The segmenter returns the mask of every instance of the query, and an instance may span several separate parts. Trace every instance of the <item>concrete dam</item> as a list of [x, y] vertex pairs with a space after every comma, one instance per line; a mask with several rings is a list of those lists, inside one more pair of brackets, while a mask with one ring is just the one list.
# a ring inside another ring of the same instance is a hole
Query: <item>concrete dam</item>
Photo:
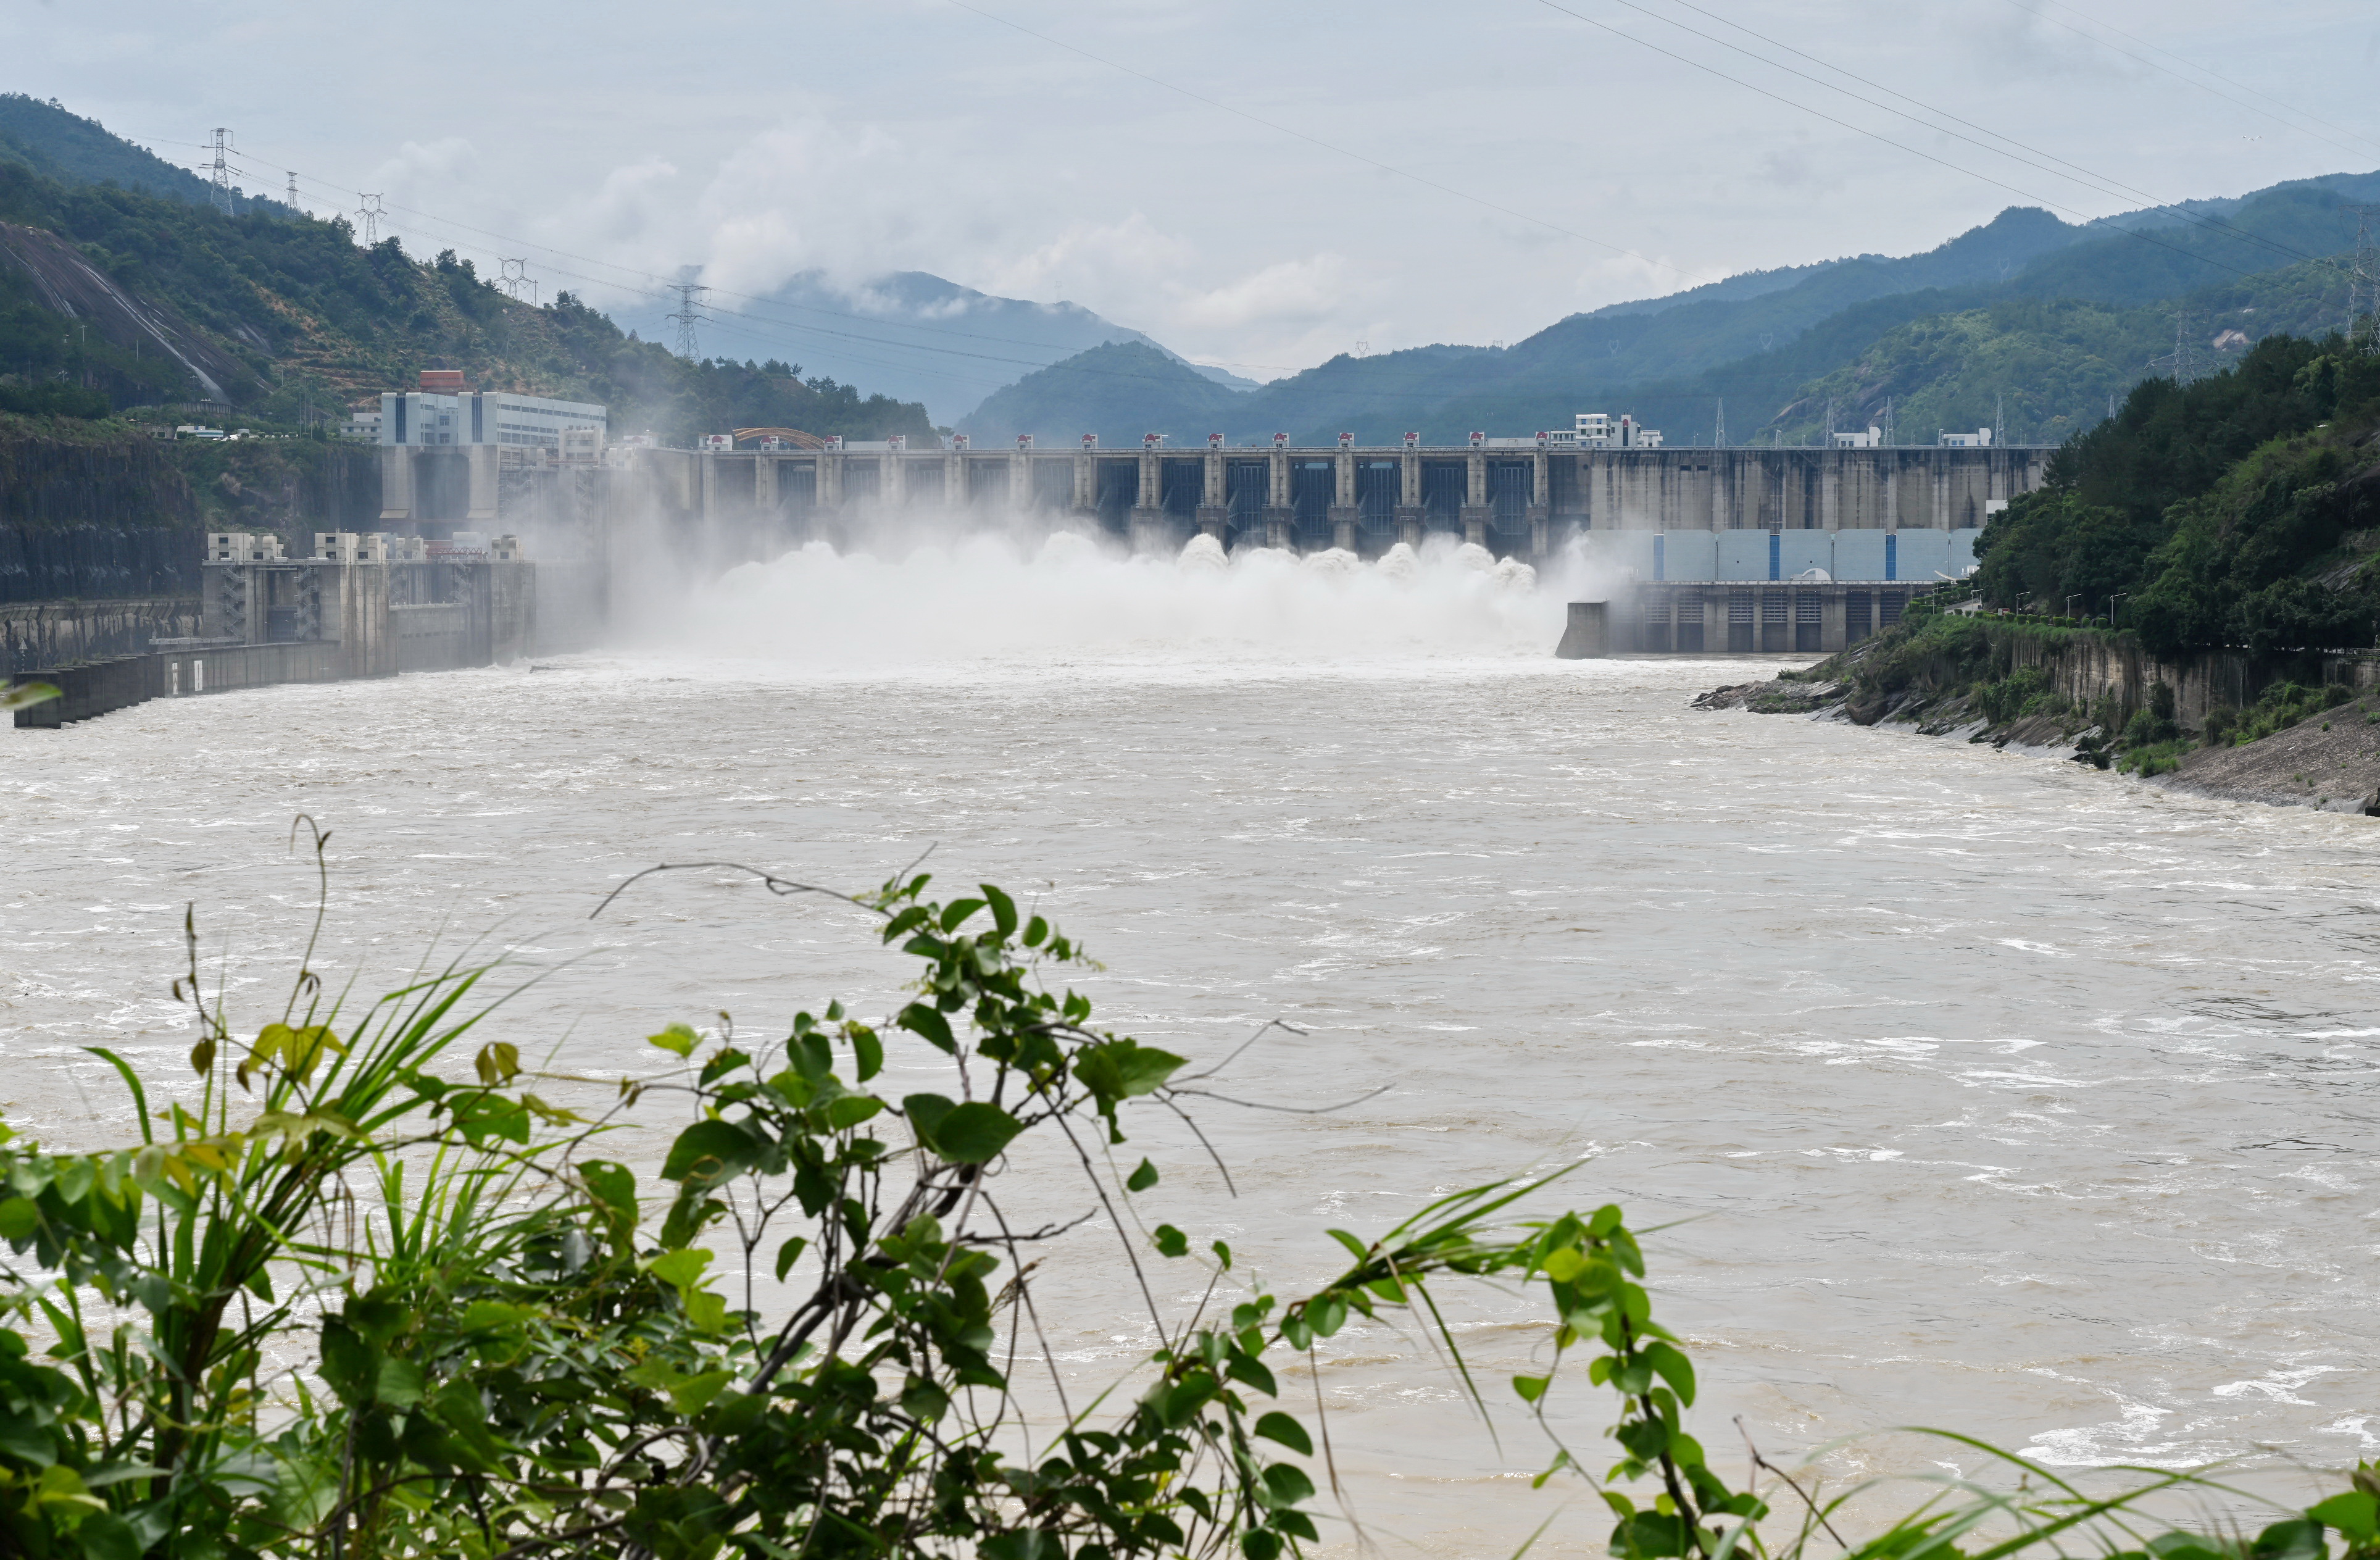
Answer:
[[1150, 552], [1175, 551], [1193, 535], [1310, 553], [1335, 546], [1366, 557], [1439, 533], [1528, 562], [1547, 560], [1575, 540], [1644, 579], [1784, 579], [1817, 567], [1835, 579], [1934, 579], [1961, 572], [1988, 515], [2039, 485], [2051, 446], [1990, 447], [1507, 449], [1470, 447], [1271, 448], [1122, 451], [831, 450], [803, 453], [638, 450], [635, 457], [662, 506], [713, 527], [757, 519], [759, 533], [866, 547], [872, 525], [906, 511], [1017, 511], [1063, 517]]

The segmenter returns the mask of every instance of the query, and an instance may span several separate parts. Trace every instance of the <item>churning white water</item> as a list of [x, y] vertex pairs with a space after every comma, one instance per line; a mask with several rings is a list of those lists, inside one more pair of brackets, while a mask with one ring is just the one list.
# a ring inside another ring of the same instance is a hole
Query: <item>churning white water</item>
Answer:
[[[761, 1030], [836, 993], [881, 1011], [906, 973], [850, 914], [705, 872], [649, 881], [594, 924], [586, 914], [624, 874], [659, 860], [736, 859], [836, 885], [871, 885], [929, 847], [944, 884], [1003, 882], [1084, 938], [1107, 968], [1083, 981], [1109, 1022], [1199, 1058], [1220, 1058], [1264, 1018], [1293, 1021], [1215, 1081], [1239, 1098], [1314, 1106], [1388, 1089], [1336, 1115], [1208, 1110], [1236, 1199], [1177, 1127], [1135, 1138], [1167, 1172], [1151, 1207], [1293, 1292], [1332, 1268], [1326, 1226], [1378, 1231], [1445, 1188], [1574, 1164], [1554, 1201], [1621, 1200], [1650, 1225], [1658, 1302], [1704, 1365], [1703, 1437], [1718, 1455], [1738, 1413], [1773, 1455], [1861, 1429], [1937, 1423], [1988, 1436], [2055, 1464], [2345, 1461], [2380, 1450], [2373, 1141], [2377, 835], [2367, 820], [2184, 798], [2074, 766], [1826, 723], [1688, 710], [1694, 692], [1767, 671], [1745, 662], [1555, 662], [1564, 591], [1464, 557], [1124, 561], [1061, 541], [959, 543], [890, 564], [813, 550], [736, 571], [693, 602], [645, 615], [654, 644], [524, 667], [156, 702], [66, 730], [0, 735], [10, 841], [0, 920], [7, 1117], [78, 1144], [123, 1140], [132, 1124], [91, 1043], [170, 1070], [190, 1042], [168, 997], [186, 901], [251, 1023], [303, 945], [313, 882], [285, 841], [300, 810], [334, 830], [328, 964], [392, 983], [433, 938], [487, 934], [552, 973], [497, 1021], [585, 1072], [648, 1068], [644, 1033], [724, 1009]], [[1554, 1506], [1502, 1470], [1540, 1467], [1543, 1448], [1511, 1422], [1499, 1456], [1428, 1351], [1383, 1330], [1354, 1329], [1320, 1372], [1339, 1455], [1372, 1534], [1443, 1554], [1509, 1553]], [[1070, 1383], [1103, 1385], [1147, 1347], [1149, 1324], [1099, 1228], [1067, 1236], [1038, 1275], [1051, 1349]], [[1496, 1399], [1541, 1339], [1534, 1312], [1491, 1295], [1463, 1310], [1464, 1347]], [[1009, 1189], [1014, 1214], [1071, 1219], [1089, 1199], [1058, 1169], [1027, 1164]], [[1977, 1459], [1894, 1437], [1836, 1455], [1836, 1467], [1926, 1467]], [[1546, 1542], [1599, 1553], [1604, 1525], [1579, 1508]], [[1588, 1443], [1609, 1416], [1582, 1396], [1571, 1432]]]

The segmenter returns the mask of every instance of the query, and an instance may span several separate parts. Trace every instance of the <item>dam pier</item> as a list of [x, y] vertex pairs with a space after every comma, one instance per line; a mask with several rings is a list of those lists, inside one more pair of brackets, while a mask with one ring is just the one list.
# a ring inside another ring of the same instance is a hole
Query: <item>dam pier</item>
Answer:
[[754, 516], [796, 534], [864, 547], [872, 522], [907, 511], [997, 509], [1066, 517], [1148, 552], [1175, 552], [1194, 535], [1208, 535], [1228, 548], [1257, 544], [1305, 553], [1335, 547], [1367, 557], [1439, 534], [1533, 563], [1552, 556], [1580, 533], [1780, 532], [1976, 532], [2008, 500], [2039, 486], [2050, 446], [1567, 449], [1417, 445], [1237, 448], [1043, 451], [1022, 440], [1014, 450], [974, 451], [961, 438], [945, 450], [853, 446], [792, 453], [736, 450], [637, 451], [685, 510], [713, 525]]

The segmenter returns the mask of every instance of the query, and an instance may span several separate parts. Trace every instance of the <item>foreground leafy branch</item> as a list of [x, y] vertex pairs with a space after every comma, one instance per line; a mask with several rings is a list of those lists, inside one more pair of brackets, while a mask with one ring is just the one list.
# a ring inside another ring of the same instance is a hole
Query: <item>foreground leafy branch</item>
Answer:
[[[1653, 1319], [1640, 1246], [1617, 1208], [1522, 1219], [1530, 1188], [1493, 1185], [1443, 1198], [1374, 1241], [1334, 1230], [1349, 1265], [1315, 1293], [1285, 1300], [1164, 1222], [1135, 1237], [1160, 1170], [1111, 1167], [1135, 1113], [1159, 1109], [1186, 1121], [1203, 1092], [1182, 1057], [1092, 1026], [1089, 1000], [1062, 984], [1082, 949], [994, 886], [943, 903], [907, 873], [855, 903], [918, 966], [911, 998], [880, 1029], [831, 1002], [763, 1042], [675, 1024], [650, 1040], [667, 1060], [587, 1115], [535, 1093], [587, 1084], [528, 1072], [508, 1042], [480, 1044], [463, 1077], [448, 1066], [486, 1015], [465, 1007], [486, 971], [449, 968], [346, 1017], [305, 971], [285, 1014], [244, 1042], [188, 971], [197, 1104], [153, 1109], [137, 1071], [109, 1054], [140, 1113], [141, 1144], [77, 1155], [0, 1140], [0, 1234], [15, 1255], [0, 1301], [0, 1554], [101, 1560], [595, 1555], [657, 1560], [980, 1554], [994, 1560], [1275, 1557], [1321, 1539], [1316, 1473], [1330, 1465], [1327, 1420], [1288, 1406], [1279, 1379], [1358, 1316], [1427, 1332], [1481, 1412], [1488, 1410], [1435, 1290], [1456, 1278], [1547, 1300], [1543, 1370], [1512, 1384], [1556, 1450], [1543, 1476], [1584, 1477], [1611, 1508], [1614, 1555], [1715, 1559], [1764, 1553], [1765, 1500], [1719, 1478], [1684, 1425], [1697, 1389], [1687, 1348]], [[1037, 1249], [1089, 1218], [1009, 1205], [1002, 1167], [1029, 1142], [1078, 1164], [1159, 1340], [1140, 1371], [1080, 1407], [1051, 1370], [1056, 1420], [1028, 1423], [1017, 1397], [1019, 1357], [1049, 1357], [1032, 1281]], [[2115, 1501], [1998, 1497], [1978, 1486], [1923, 1505], [1862, 1554], [1986, 1560], [2078, 1533], [2114, 1534], [2148, 1485]], [[2263, 1560], [2374, 1555], [2375, 1485], [2361, 1471], [2352, 1488], [2240, 1545], [2162, 1534], [2148, 1549]], [[1580, 1379], [1616, 1396], [1618, 1459], [1598, 1473], [1551, 1413]], [[677, 1127], [651, 1180], [601, 1152], [611, 1132], [668, 1112]], [[890, 1042], [941, 1054], [944, 1091], [880, 1094]], [[1844, 1499], [1794, 1484], [1799, 1530], [1775, 1547], [1791, 1555], [1832, 1532]], [[1206, 1298], [1184, 1318], [1157, 1302], [1150, 1264], [1200, 1264]], [[2016, 1535], [1968, 1552], [1955, 1546], [1995, 1517]]]

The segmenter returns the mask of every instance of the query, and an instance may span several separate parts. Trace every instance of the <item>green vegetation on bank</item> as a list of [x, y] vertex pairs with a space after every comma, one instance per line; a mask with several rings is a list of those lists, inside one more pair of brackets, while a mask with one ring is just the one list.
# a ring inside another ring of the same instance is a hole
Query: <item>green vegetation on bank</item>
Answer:
[[2136, 384], [2117, 417], [2069, 441], [2052, 459], [2044, 489], [2019, 498], [1987, 526], [1977, 544], [1977, 582], [1985, 601], [2002, 609], [2040, 603], [2063, 612], [2068, 600], [2131, 631], [2160, 659], [2218, 647], [2259, 652], [2371, 646], [2380, 635], [2380, 579], [2370, 566], [2380, 503], [2380, 358], [2336, 335], [2320, 341], [2277, 335], [2258, 344], [2232, 369], [2186, 385], [2154, 378]]
[[[1183, 1058], [1094, 1027], [1089, 1001], [1062, 983], [1083, 949], [995, 887], [937, 903], [918, 875], [849, 900], [919, 965], [912, 1000], [880, 1030], [830, 1002], [778, 1036], [674, 1025], [650, 1037], [661, 1068], [597, 1091], [585, 1078], [538, 1071], [488, 1029], [484, 969], [451, 968], [356, 1010], [306, 962], [278, 1019], [237, 1028], [191, 954], [175, 991], [194, 1020], [188, 1079], [147, 1076], [105, 1049], [138, 1113], [139, 1144], [61, 1152], [0, 1134], [0, 1237], [16, 1257], [0, 1280], [0, 1553], [50, 1560], [609, 1556], [683, 1560], [984, 1555], [985, 1560], [1279, 1560], [1323, 1539], [1319, 1488], [1338, 1484], [1325, 1406], [1306, 1416], [1281, 1380], [1359, 1317], [1427, 1333], [1475, 1410], [1488, 1403], [1440, 1309], [1441, 1290], [1484, 1281], [1547, 1307], [1536, 1369], [1504, 1389], [1547, 1444], [1536, 1483], [1578, 1481], [1605, 1511], [1592, 1530], [1621, 1560], [1796, 1559], [1825, 1544], [1866, 1559], [1984, 1560], [2094, 1548], [2117, 1560], [2368, 1560], [2380, 1551], [2380, 1481], [2359, 1466], [2305, 1510], [2270, 1509], [2257, 1534], [2171, 1532], [2145, 1508], [2160, 1493], [2235, 1493], [2197, 1476], [2132, 1471], [2107, 1494], [1972, 1441], [2008, 1478], [1916, 1481], [1876, 1531], [1840, 1544], [1854, 1502], [1871, 1529], [1890, 1480], [1828, 1491], [1757, 1462], [1769, 1493], [1730, 1482], [1687, 1427], [1698, 1374], [1682, 1340], [1654, 1319], [1642, 1244], [1619, 1210], [1524, 1212], [1545, 1189], [1497, 1184], [1444, 1197], [1375, 1240], [1334, 1230], [1345, 1265], [1311, 1295], [1273, 1295], [1218, 1240], [1198, 1250], [1162, 1213], [1160, 1168], [1130, 1156], [1124, 1124], [1210, 1101]], [[1008, 1189], [1005, 1166], [1035, 1149], [1078, 1166], [1116, 1238], [1115, 1288], [1141, 1296], [1158, 1345], [1122, 1382], [1033, 1426], [1012, 1373], [1050, 1331], [1030, 1275], [1078, 1210]], [[661, 1117], [674, 1135], [656, 1176], [603, 1156], [612, 1132]], [[1609, 1393], [1609, 1449], [1563, 1441], [1574, 1396]], [[914, 1058], [941, 1054], [947, 1094], [925, 1090]], [[890, 1042], [912, 1092], [882, 1095]], [[1157, 1296], [1204, 1292], [1186, 1319]]]

